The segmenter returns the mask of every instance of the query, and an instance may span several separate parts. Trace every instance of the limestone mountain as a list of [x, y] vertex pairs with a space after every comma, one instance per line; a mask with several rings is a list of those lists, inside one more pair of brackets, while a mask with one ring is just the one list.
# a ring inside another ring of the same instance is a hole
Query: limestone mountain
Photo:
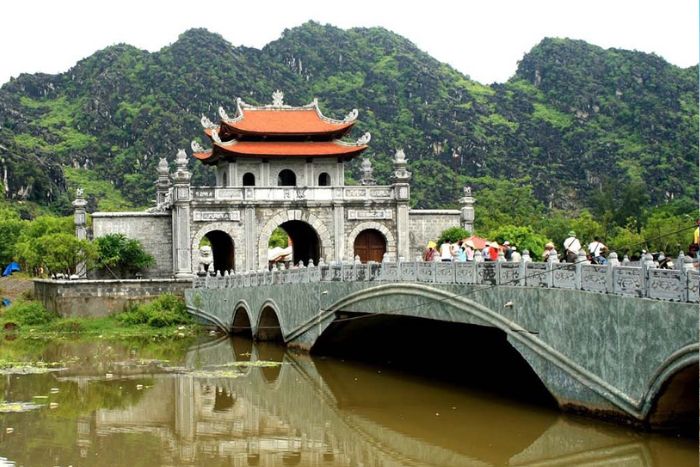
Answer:
[[[381, 28], [343, 29], [311, 22], [289, 30], [260, 50], [233, 46], [220, 36], [201, 29], [187, 30], [176, 42], [152, 54], [127, 45], [110, 46], [77, 63], [72, 69], [58, 75], [24, 74], [0, 87], [0, 176], [6, 199], [31, 200], [65, 211], [68, 206], [67, 185], [94, 184], [98, 198], [121, 192], [126, 204], [146, 205], [152, 197], [158, 157], [172, 157], [195, 137], [204, 143], [199, 118], [203, 114], [214, 120], [220, 105], [232, 112], [236, 96], [254, 104], [270, 103], [273, 90], [282, 89], [289, 104], [301, 105], [317, 97], [325, 114], [341, 118], [354, 107], [361, 111], [355, 135], [372, 132], [371, 154], [380, 183], [389, 180], [392, 155], [396, 148], [405, 149], [413, 173], [414, 201], [419, 207], [447, 207], [456, 201], [464, 182], [478, 186], [486, 180], [507, 179], [530, 185], [539, 202], [562, 208], [598, 205], [602, 197], [622, 197], [627, 186], [643, 191], [626, 194], [652, 206], [673, 199], [697, 199], [698, 67], [681, 69], [652, 54], [613, 49], [605, 50], [584, 42], [565, 39], [545, 39], [524, 56], [511, 80], [486, 87], [428, 55], [404, 38]], [[211, 183], [211, 173], [194, 163], [196, 183]]]

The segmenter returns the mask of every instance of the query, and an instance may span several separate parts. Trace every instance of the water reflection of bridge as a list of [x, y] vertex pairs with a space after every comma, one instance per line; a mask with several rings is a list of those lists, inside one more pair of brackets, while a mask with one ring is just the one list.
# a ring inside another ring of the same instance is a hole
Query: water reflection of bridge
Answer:
[[[232, 465], [437, 465], [443, 466], [486, 465], [566, 465], [591, 462], [613, 465], [630, 461], [635, 465], [653, 465], [646, 443], [625, 437], [619, 430], [573, 422], [553, 412], [532, 413], [530, 409], [514, 405], [489, 407], [489, 420], [485, 420], [480, 409], [463, 402], [458, 411], [450, 412], [443, 397], [424, 394], [420, 383], [402, 383], [401, 400], [390, 400], [396, 396], [380, 390], [387, 378], [371, 370], [334, 366], [303, 356], [288, 353], [276, 346], [254, 346], [248, 341], [221, 340], [191, 349], [187, 356], [188, 366], [229, 364], [233, 360], [263, 360], [284, 362], [280, 367], [244, 367], [237, 378], [213, 378], [163, 374], [155, 377], [153, 385], [135, 405], [124, 409], [97, 411], [94, 424], [98, 435], [128, 432], [149, 432], [158, 437], [176, 462], [192, 463], [212, 458], [227, 458]], [[403, 423], [386, 414], [385, 407], [401, 403]], [[530, 424], [525, 432], [511, 427], [512, 421], [527, 416]], [[426, 413], [425, 408], [434, 406], [442, 413]]]

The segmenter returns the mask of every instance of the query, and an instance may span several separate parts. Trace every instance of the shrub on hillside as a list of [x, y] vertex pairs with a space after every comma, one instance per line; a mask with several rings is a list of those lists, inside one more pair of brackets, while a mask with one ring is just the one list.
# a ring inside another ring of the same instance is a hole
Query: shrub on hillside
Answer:
[[136, 306], [117, 315], [118, 320], [124, 324], [130, 325], [145, 324], [157, 328], [192, 323], [191, 316], [187, 313], [183, 300], [171, 294], [164, 294], [151, 302]]

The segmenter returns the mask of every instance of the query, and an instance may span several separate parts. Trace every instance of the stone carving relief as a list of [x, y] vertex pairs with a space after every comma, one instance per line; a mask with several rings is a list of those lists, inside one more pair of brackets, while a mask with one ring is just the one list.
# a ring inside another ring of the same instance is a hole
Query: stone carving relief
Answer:
[[364, 220], [387, 219], [392, 219], [392, 209], [376, 210], [360, 210], [350, 209], [346, 211], [348, 220]]

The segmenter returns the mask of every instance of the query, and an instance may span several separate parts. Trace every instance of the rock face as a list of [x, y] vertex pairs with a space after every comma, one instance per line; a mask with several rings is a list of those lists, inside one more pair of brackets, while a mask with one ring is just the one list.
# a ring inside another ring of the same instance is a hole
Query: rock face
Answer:
[[[514, 76], [506, 83], [484, 86], [429, 56], [402, 37], [380, 28], [340, 29], [311, 22], [290, 30], [261, 50], [233, 46], [218, 35], [199, 29], [187, 31], [173, 44], [152, 54], [124, 44], [102, 49], [60, 75], [22, 75], [0, 87], [0, 178], [6, 198], [31, 200], [63, 210], [67, 205], [65, 173], [72, 187], [79, 177], [107, 180], [136, 205], [148, 205], [154, 196], [153, 173], [160, 157], [174, 154], [178, 148], [188, 147], [202, 115], [214, 118], [219, 105], [232, 109], [234, 96], [244, 96], [250, 103], [265, 103], [273, 91], [280, 88], [303, 104], [318, 96], [325, 113], [338, 116], [356, 106], [364, 116], [357, 132], [372, 131], [374, 178], [383, 185], [391, 178], [391, 158], [397, 148], [404, 148], [409, 158], [417, 207], [443, 207], [459, 197], [459, 188], [468, 182], [477, 188], [483, 177], [518, 179], [527, 177], [537, 199], [553, 207], [590, 205], [591, 191], [612, 184], [636, 183], [647, 188], [650, 204], [659, 204], [671, 199], [696, 198], [698, 111], [698, 68], [680, 69], [654, 55], [614, 49], [605, 50], [579, 41], [546, 38], [523, 57]], [[213, 175], [197, 165], [192, 176], [194, 184], [212, 183]], [[352, 177], [360, 180], [359, 163], [352, 167]]]

